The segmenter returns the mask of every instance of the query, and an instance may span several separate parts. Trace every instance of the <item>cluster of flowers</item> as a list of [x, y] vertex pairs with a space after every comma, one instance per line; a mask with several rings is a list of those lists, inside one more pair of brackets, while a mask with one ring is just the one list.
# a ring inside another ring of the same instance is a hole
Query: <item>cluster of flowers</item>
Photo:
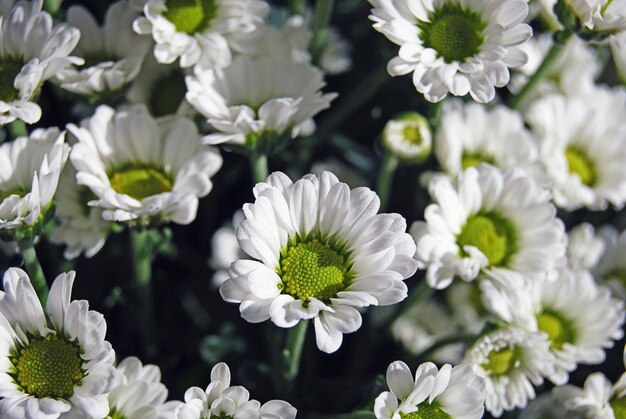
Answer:
[[[537, 13], [553, 23], [561, 37], [532, 37], [527, 1], [521, 0], [371, 0], [374, 28], [401, 47], [387, 67], [391, 76], [412, 73], [414, 86], [430, 102], [469, 94], [477, 103], [494, 101], [497, 87], [508, 86], [521, 100], [509, 107], [447, 100], [433, 139], [429, 120], [411, 112], [389, 122], [382, 136], [385, 153], [409, 163], [423, 162], [433, 150], [441, 172], [425, 173], [423, 179], [433, 201], [407, 231], [407, 221], [398, 213], [379, 213], [382, 199], [368, 187], [351, 188], [328, 171], [294, 180], [277, 171], [253, 187], [255, 201], [216, 235], [212, 263], [223, 300], [238, 304], [244, 320], [290, 328], [313, 321], [318, 349], [331, 354], [341, 347], [344, 335], [361, 328], [363, 307], [396, 305], [410, 294], [404, 281], [423, 269], [428, 287], [445, 291], [453, 302], [421, 301], [395, 320], [391, 331], [414, 353], [429, 349], [442, 334], [472, 332], [472, 341], [434, 354], [450, 362], [439, 368], [427, 361], [413, 374], [403, 361], [392, 362], [387, 371], [389, 389], [374, 400], [376, 418], [481, 418], [485, 409], [494, 416], [526, 406], [545, 379], [557, 386], [552, 394], [562, 408], [593, 417], [622, 417], [626, 398], [626, 374], [614, 385], [599, 373], [590, 376], [584, 390], [566, 384], [577, 365], [603, 363], [606, 350], [623, 337], [626, 259], [626, 235], [608, 226], [598, 233], [587, 223], [567, 231], [556, 211], [623, 209], [626, 195], [626, 89], [596, 84], [600, 68], [587, 40], [610, 43], [619, 70], [625, 73], [626, 3], [618, 1], [539, 2]], [[83, 6], [70, 6], [65, 23], [57, 23], [42, 9], [43, 1], [1, 0], [0, 5], [0, 124], [38, 122], [43, 112], [36, 102], [44, 82], [86, 99], [70, 111], [83, 122], [60, 128], [38, 129], [0, 145], [0, 236], [11, 251], [26, 252], [42, 235], [67, 246], [65, 257], [92, 256], [101, 249], [116, 222], [133, 229], [168, 223], [189, 224], [196, 218], [199, 199], [211, 193], [213, 177], [223, 165], [218, 143], [255, 157], [279, 151], [288, 140], [315, 132], [314, 116], [329, 107], [336, 94], [322, 93], [324, 75], [348, 70], [347, 46], [334, 31], [319, 58], [307, 52], [312, 36], [309, 16], [291, 16], [276, 27], [266, 23], [271, 6], [263, 0], [121, 0], [109, 7], [102, 27]], [[74, 273], [62, 274], [54, 281], [44, 307], [26, 272], [14, 267], [5, 274], [0, 300], [0, 414], [10, 417], [171, 418], [293, 418], [297, 410], [286, 401], [273, 400], [261, 405], [244, 387], [230, 386], [230, 370], [222, 362], [213, 368], [207, 389], [189, 388], [184, 402], [169, 401], [157, 367], [130, 357], [116, 364], [102, 315], [89, 309], [87, 301], [70, 301]]]

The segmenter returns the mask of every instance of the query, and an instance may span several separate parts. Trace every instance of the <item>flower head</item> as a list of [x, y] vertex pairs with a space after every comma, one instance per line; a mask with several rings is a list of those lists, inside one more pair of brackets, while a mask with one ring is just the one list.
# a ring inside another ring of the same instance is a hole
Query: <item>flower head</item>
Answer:
[[382, 135], [382, 141], [383, 147], [393, 155], [403, 160], [412, 161], [422, 161], [429, 157], [432, 147], [432, 136], [428, 122], [422, 115], [414, 112], [409, 112], [400, 115], [388, 121], [384, 128]]
[[244, 205], [245, 220], [241, 221], [237, 230], [237, 238], [244, 251], [256, 260], [239, 260], [233, 263], [229, 271], [230, 277], [219, 289], [225, 301], [240, 303], [242, 317], [251, 322], [261, 322], [270, 319], [279, 327], [291, 327], [302, 321], [314, 318], [317, 346], [325, 352], [334, 352], [340, 347], [344, 333], [354, 332], [361, 326], [361, 316], [357, 308], [373, 305], [390, 305], [403, 300], [408, 292], [403, 280], [415, 272], [417, 263], [411, 257], [415, 250], [415, 244], [406, 232], [406, 221], [398, 214], [377, 214], [380, 202], [376, 194], [367, 188], [361, 187], [352, 190], [328, 171], [318, 175], [308, 175], [294, 183], [283, 173], [277, 172], [254, 188], [256, 203]]

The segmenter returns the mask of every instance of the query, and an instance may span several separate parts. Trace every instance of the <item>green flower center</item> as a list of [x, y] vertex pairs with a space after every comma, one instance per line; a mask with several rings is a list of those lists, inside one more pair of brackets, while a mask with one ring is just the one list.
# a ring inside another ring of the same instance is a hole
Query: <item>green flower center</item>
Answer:
[[507, 219], [493, 212], [475, 214], [469, 217], [461, 232], [457, 237], [457, 243], [461, 249], [461, 256], [467, 256], [466, 252], [462, 248], [467, 245], [476, 247], [487, 257], [490, 266], [505, 266], [517, 249], [516, 236], [516, 230], [512, 223]]
[[477, 55], [484, 41], [483, 30], [486, 26], [479, 14], [465, 10], [459, 4], [446, 4], [440, 9], [434, 12], [429, 22], [418, 21], [418, 25], [422, 31], [421, 38], [424, 46], [433, 49], [447, 62], [463, 61], [467, 58]]
[[403, 419], [451, 419], [451, 416], [449, 415], [441, 409], [436, 401], [432, 404], [429, 404], [427, 400], [418, 405], [418, 411], [410, 413], [400, 413], [400, 417]]
[[411, 124], [407, 124], [403, 130], [403, 137], [408, 143], [416, 145], [421, 145], [423, 141], [423, 138], [421, 134], [420, 126]]
[[537, 315], [537, 324], [539, 329], [548, 335], [552, 349], [561, 349], [564, 343], [571, 343], [575, 341], [576, 335], [572, 322], [568, 320], [558, 313], [552, 310], [546, 309]]
[[568, 147], [565, 152], [566, 158], [570, 172], [579, 176], [582, 183], [588, 186], [593, 186], [596, 182], [596, 173], [593, 162], [589, 159], [585, 153], [578, 149], [573, 147]]
[[181, 103], [184, 99], [187, 90], [183, 73], [176, 71], [159, 80], [150, 94], [149, 103], [151, 109], [154, 116], [157, 117], [176, 113]]
[[183, 32], [188, 34], [192, 34], [204, 31], [209, 26], [211, 21], [217, 16], [218, 8], [215, 0], [166, 0], [166, 10], [163, 15], [168, 20], [173, 23], [178, 32]]
[[279, 272], [282, 279], [281, 287], [283, 292], [303, 301], [307, 302], [310, 296], [327, 303], [348, 285], [350, 279], [349, 268], [347, 264], [347, 257], [330, 245], [323, 243], [316, 239], [305, 242], [301, 242], [289, 247], [281, 258]]
[[5, 61], [0, 63], [0, 101], [9, 102], [13, 101], [19, 98], [19, 91], [14, 86], [14, 82], [16, 77], [20, 72], [24, 64], [10, 61]]
[[462, 157], [461, 163], [462, 169], [466, 169], [470, 167], [474, 167], [482, 163], [487, 163], [495, 166], [495, 159], [491, 156], [479, 154], [478, 153], [474, 154], [464, 153]]
[[481, 366], [490, 373], [490, 376], [497, 376], [506, 375], [515, 368], [519, 361], [519, 356], [518, 349], [507, 347], [496, 351], [492, 351], [488, 356], [487, 362]]
[[23, 197], [29, 192], [21, 188], [15, 188], [7, 191], [0, 191], [0, 203], [10, 196], [13, 195], [17, 195], [21, 197]]
[[111, 186], [118, 193], [128, 195], [138, 200], [161, 193], [171, 191], [173, 186], [173, 180], [171, 176], [160, 167], [154, 164], [142, 163], [125, 164], [111, 171], [109, 178]]
[[610, 400], [610, 404], [612, 408], [614, 413], [615, 419], [626, 419], [626, 397], [622, 397], [622, 398]]
[[85, 377], [82, 369], [83, 361], [80, 355], [80, 348], [77, 343], [69, 341], [62, 337], [49, 335], [45, 337], [33, 338], [27, 347], [20, 350], [13, 361], [16, 371], [14, 378], [16, 382], [25, 392], [38, 398], [50, 397], [69, 399], [74, 393], [74, 387]]
[[107, 417], [107, 419], [127, 419], [126, 416], [119, 411], [114, 407], [110, 410], [110, 411]]

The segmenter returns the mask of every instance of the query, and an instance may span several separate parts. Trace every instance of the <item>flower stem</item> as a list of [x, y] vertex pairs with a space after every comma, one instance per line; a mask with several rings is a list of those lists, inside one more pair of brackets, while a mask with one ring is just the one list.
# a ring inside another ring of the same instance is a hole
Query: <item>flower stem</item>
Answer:
[[23, 259], [26, 270], [28, 273], [32, 284], [41, 302], [43, 307], [45, 307], [46, 302], [49, 290], [42, 268], [40, 264], [34, 247], [34, 243], [32, 239], [17, 240], [19, 252]]
[[253, 184], [266, 181], [268, 176], [268, 168], [267, 155], [263, 154], [257, 154], [255, 153], [250, 156], [251, 167], [252, 171], [252, 178]]
[[283, 354], [285, 362], [285, 369], [284, 376], [287, 386], [292, 386], [298, 375], [303, 347], [309, 322], [308, 320], [300, 320], [295, 326], [289, 329]]
[[377, 192], [380, 199], [380, 211], [383, 212], [387, 209], [389, 199], [394, 175], [398, 164], [398, 159], [389, 152], [384, 152], [383, 160], [381, 165], [377, 185]]
[[328, 30], [334, 2], [333, 0], [317, 0], [314, 14], [313, 35], [310, 45], [310, 51], [312, 56], [312, 60], [314, 64], [318, 65], [328, 40]]
[[57, 13], [59, 10], [63, 1], [64, 0], [44, 0], [44, 10], [53, 15]]
[[306, 7], [306, 1], [304, 0], [290, 0], [289, 2], [291, 13], [296, 14], [302, 15], [305, 13]]
[[547, 74], [556, 60], [558, 59], [572, 33], [569, 31], [562, 31], [556, 35], [554, 43], [535, 72], [524, 86], [521, 91], [510, 100], [509, 105], [512, 109], [521, 110], [529, 99], [531, 94], [536, 86]]

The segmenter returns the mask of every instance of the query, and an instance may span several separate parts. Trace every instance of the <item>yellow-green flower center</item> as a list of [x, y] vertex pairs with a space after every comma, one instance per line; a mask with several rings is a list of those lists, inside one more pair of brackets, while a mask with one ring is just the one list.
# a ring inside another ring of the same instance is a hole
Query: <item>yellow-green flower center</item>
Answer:
[[5, 61], [0, 63], [0, 101], [9, 102], [13, 101], [19, 98], [19, 91], [14, 86], [15, 77], [19, 74], [24, 64], [10, 61]]
[[74, 386], [80, 383], [84, 376], [84, 372], [82, 368], [83, 362], [80, 355], [80, 347], [75, 343], [54, 335], [43, 337], [32, 338], [28, 346], [19, 350], [13, 362], [16, 371], [14, 377], [17, 384], [28, 394], [40, 398], [48, 397], [55, 398], [70, 398], [74, 393]]
[[451, 419], [451, 416], [449, 415], [441, 409], [436, 401], [432, 404], [429, 404], [426, 400], [417, 406], [418, 411], [410, 413], [400, 413], [400, 417], [403, 419]]
[[615, 419], [626, 419], [626, 397], [621, 397], [623, 398], [615, 399], [615, 398], [610, 400], [610, 404], [612, 408], [614, 413]]
[[280, 267], [278, 272], [282, 279], [281, 290], [295, 298], [306, 302], [311, 296], [324, 302], [328, 302], [347, 286], [350, 279], [349, 269], [346, 256], [329, 244], [325, 244], [315, 239], [306, 242], [302, 242], [289, 246], [280, 261]]
[[212, 20], [217, 14], [218, 8], [215, 0], [166, 0], [166, 6], [167, 10], [163, 14], [166, 19], [173, 23], [177, 31], [192, 34], [201, 32], [208, 28]]
[[537, 315], [537, 324], [539, 329], [548, 335], [552, 349], [561, 349], [564, 343], [573, 343], [576, 338], [576, 333], [571, 321], [568, 320], [558, 313], [552, 310], [546, 309]]
[[114, 407], [110, 410], [110, 411], [107, 417], [107, 419], [127, 419], [126, 416], [119, 411]]
[[570, 172], [579, 176], [582, 183], [589, 186], [593, 186], [596, 182], [597, 179], [594, 164], [584, 152], [574, 147], [568, 147], [565, 152], [565, 154]]
[[457, 237], [457, 243], [461, 249], [461, 256], [468, 256], [463, 249], [464, 246], [473, 246], [479, 249], [487, 258], [490, 266], [505, 266], [517, 249], [516, 232], [515, 228], [511, 222], [507, 219], [494, 212], [486, 212], [473, 215], [469, 217], [461, 232]]
[[420, 126], [415, 124], [409, 124], [404, 127], [403, 132], [403, 136], [404, 140], [411, 144], [417, 145], [421, 145], [423, 141], [423, 138], [421, 134]]
[[470, 167], [474, 167], [482, 163], [487, 163], [495, 166], [495, 159], [491, 156], [475, 153], [477, 154], [464, 153], [462, 157], [461, 163], [462, 169], [466, 169]]
[[506, 347], [499, 350], [489, 353], [486, 363], [481, 366], [490, 373], [490, 376], [497, 376], [506, 375], [516, 367], [519, 361], [519, 354], [517, 348], [512, 348]]
[[10, 196], [13, 195], [17, 195], [21, 197], [25, 196], [28, 192], [22, 188], [15, 188], [5, 191], [0, 191], [0, 203]]
[[463, 9], [459, 4], [446, 4], [440, 9], [435, 11], [430, 17], [430, 22], [417, 22], [421, 30], [421, 38], [425, 47], [432, 48], [447, 62], [463, 61], [467, 58], [477, 55], [484, 41], [483, 31], [486, 26], [479, 14]]
[[128, 195], [138, 200], [141, 200], [147, 197], [172, 190], [173, 184], [172, 176], [157, 165], [144, 163], [131, 163], [122, 165], [110, 172], [108, 176], [110, 181], [111, 187], [118, 193]]
[[149, 102], [150, 108], [154, 116], [157, 117], [176, 113], [181, 103], [184, 99], [187, 90], [183, 73], [178, 70], [162, 78], [156, 83], [150, 95]]

